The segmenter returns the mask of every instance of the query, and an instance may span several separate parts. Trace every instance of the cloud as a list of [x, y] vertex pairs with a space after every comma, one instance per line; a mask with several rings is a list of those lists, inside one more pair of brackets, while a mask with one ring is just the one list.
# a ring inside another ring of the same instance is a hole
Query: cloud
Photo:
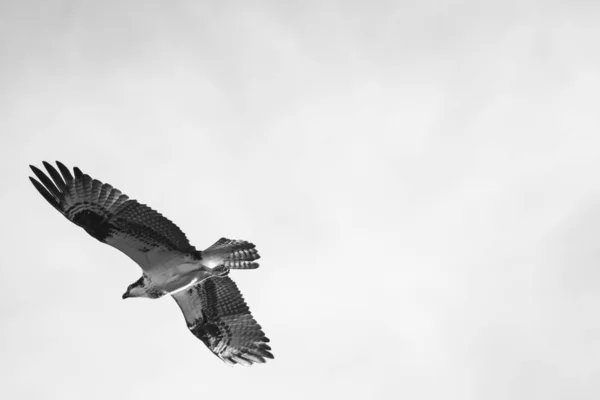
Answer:
[[[0, 369], [7, 382], [5, 392], [39, 398], [52, 391], [64, 398], [187, 395], [261, 395], [265, 397], [428, 398], [597, 398], [597, 253], [595, 249], [599, 123], [595, 112], [598, 59], [593, 40], [598, 34], [588, 5], [538, 6], [533, 2], [492, 4], [439, 2], [353, 4], [334, 1], [302, 4], [222, 2], [128, 3], [41, 3], [32, 1], [3, 5], [0, 128], [3, 132], [0, 203], [6, 212], [2, 239], [8, 250], [0, 254], [0, 282], [3, 354]], [[119, 295], [140, 273], [128, 259], [69, 224], [42, 201], [26, 179], [28, 164], [55, 158], [76, 166], [160, 211], [178, 224], [199, 249], [224, 235], [256, 242], [263, 258], [260, 270], [234, 275], [253, 312], [272, 341], [276, 360], [260, 368], [231, 370], [220, 364], [188, 331], [173, 301], [123, 302]], [[100, 375], [112, 385], [97, 385]]]

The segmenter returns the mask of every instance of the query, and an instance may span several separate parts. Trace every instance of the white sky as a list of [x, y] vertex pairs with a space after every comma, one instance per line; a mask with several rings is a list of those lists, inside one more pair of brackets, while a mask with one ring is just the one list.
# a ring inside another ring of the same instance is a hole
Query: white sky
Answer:
[[[4, 399], [198, 398], [213, 395], [223, 398], [306, 399], [600, 399], [600, 221], [599, 6], [592, 2], [480, 1], [262, 1], [37, 1], [0, 2], [0, 180], [0, 205], [5, 211], [0, 237], [0, 381]], [[174, 220], [201, 249], [223, 236], [256, 242], [262, 256], [261, 269], [231, 273], [271, 341], [276, 360], [250, 368], [227, 368], [190, 334], [174, 301], [122, 300], [120, 295], [142, 272], [126, 256], [90, 237], [53, 210], [28, 182], [28, 165], [58, 159], [116, 187]]]

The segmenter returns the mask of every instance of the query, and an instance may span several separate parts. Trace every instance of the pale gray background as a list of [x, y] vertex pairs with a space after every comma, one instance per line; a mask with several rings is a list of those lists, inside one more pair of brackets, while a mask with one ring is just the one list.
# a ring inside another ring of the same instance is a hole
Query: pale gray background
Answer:
[[[0, 10], [0, 96], [2, 247], [0, 254], [0, 376], [3, 399], [110, 399], [220, 398], [308, 399], [600, 399], [600, 159], [599, 155], [600, 29], [597, 2], [475, 1], [395, 1], [209, 2], [191, 1], [3, 1]], [[224, 236], [254, 241], [263, 256], [260, 270], [232, 272], [256, 318], [272, 340], [275, 361], [248, 369], [226, 367], [189, 333], [174, 301], [121, 300], [121, 293], [141, 274], [136, 265], [116, 250], [98, 243], [53, 210], [28, 182], [28, 164], [57, 159], [112, 184], [174, 220], [200, 248]]]

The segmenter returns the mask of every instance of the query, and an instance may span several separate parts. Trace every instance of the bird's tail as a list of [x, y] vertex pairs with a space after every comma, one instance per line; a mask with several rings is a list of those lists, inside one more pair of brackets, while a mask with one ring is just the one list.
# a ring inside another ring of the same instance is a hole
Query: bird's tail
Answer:
[[210, 268], [221, 266], [231, 269], [255, 269], [260, 265], [254, 261], [260, 258], [260, 256], [255, 248], [255, 245], [249, 242], [241, 240], [235, 240], [222, 238], [202, 252], [202, 260], [203, 264]]

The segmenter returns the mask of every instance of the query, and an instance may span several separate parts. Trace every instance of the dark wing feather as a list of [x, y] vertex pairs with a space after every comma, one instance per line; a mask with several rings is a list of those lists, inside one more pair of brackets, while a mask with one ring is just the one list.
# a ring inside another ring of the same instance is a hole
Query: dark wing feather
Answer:
[[184, 314], [188, 327], [193, 334], [204, 342], [209, 349], [226, 363], [248, 365], [255, 363], [264, 363], [266, 358], [273, 358], [268, 344], [269, 340], [253, 317], [240, 292], [235, 283], [228, 277], [212, 277], [191, 288], [172, 295]]
[[61, 173], [64, 178], [66, 183], [69, 184], [73, 181], [73, 177], [71, 174], [71, 173], [68, 168], [63, 165], [62, 163], [57, 161], [57, 166], [58, 166]]
[[62, 177], [56, 170], [53, 166], [45, 161], [42, 163], [50, 175], [52, 179], [57, 186], [60, 191], [65, 191], [66, 187], [66, 184]]
[[30, 167], [39, 181], [30, 177], [31, 182], [43, 197], [69, 220], [86, 230], [91, 236], [120, 250], [132, 258], [144, 269], [153, 261], [149, 254], [152, 250], [175, 251], [197, 255], [195, 248], [191, 246], [185, 234], [172, 222], [151, 208], [131, 199], [120, 191], [108, 184], [104, 184], [81, 172], [80, 168], [74, 167], [74, 177], [62, 163], [56, 162], [60, 173], [49, 163], [43, 162], [50, 177], [34, 166]]

